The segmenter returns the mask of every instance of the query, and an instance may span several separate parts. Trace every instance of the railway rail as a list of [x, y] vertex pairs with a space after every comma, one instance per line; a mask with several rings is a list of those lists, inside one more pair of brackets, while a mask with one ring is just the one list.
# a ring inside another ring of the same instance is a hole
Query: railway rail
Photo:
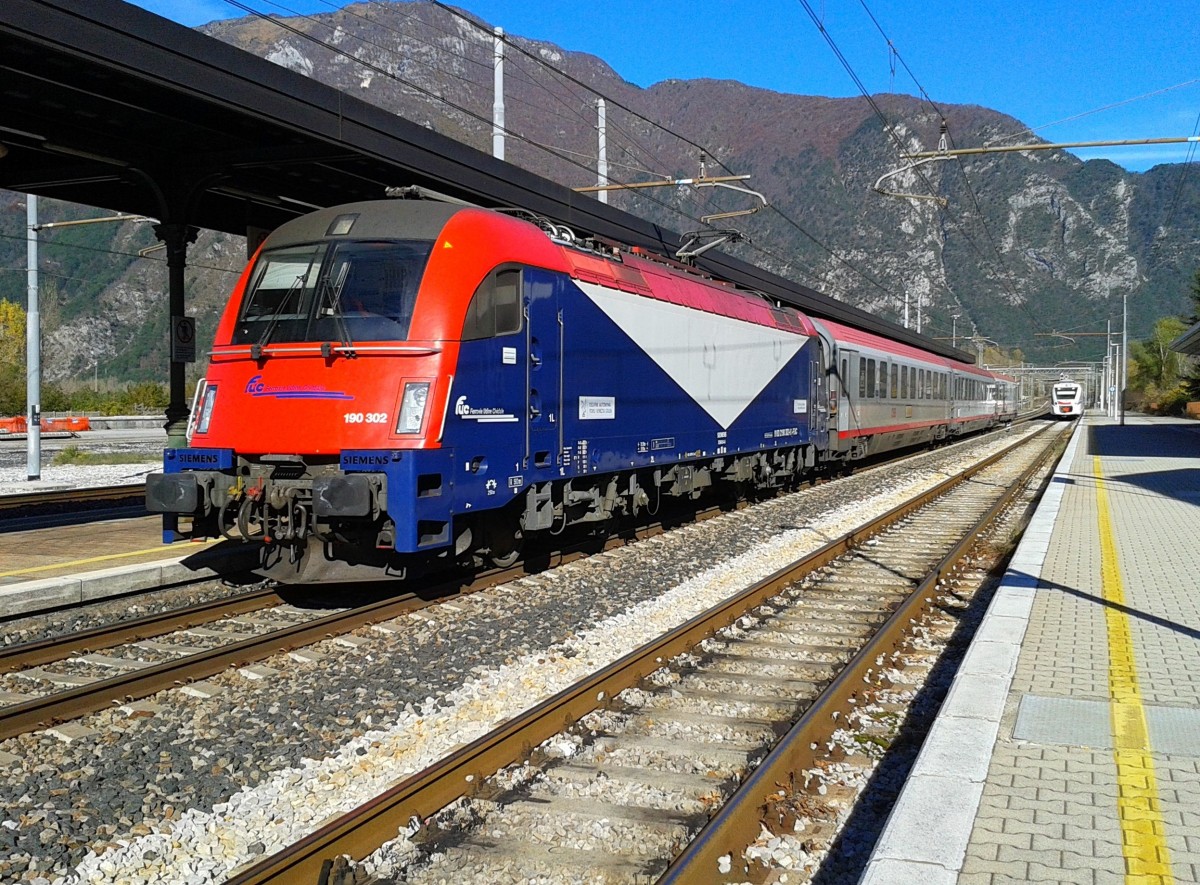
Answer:
[[0, 531], [24, 531], [106, 519], [124, 519], [145, 517], [145, 484], [121, 485], [85, 488], [48, 490], [0, 496]]
[[[280, 608], [288, 615], [281, 621], [248, 617], [280, 602], [276, 593], [270, 589], [89, 629], [0, 651], [0, 676], [9, 675], [7, 691], [0, 682], [0, 739], [99, 710], [114, 703], [137, 699], [183, 683], [203, 679], [232, 666], [246, 666], [283, 650], [294, 649], [369, 624], [385, 621], [455, 595], [489, 587], [522, 574], [525, 562], [509, 568], [487, 570], [468, 582], [460, 576], [421, 585], [414, 592], [322, 617], [300, 609]], [[123, 486], [18, 496], [65, 504], [75, 496], [102, 502], [132, 492], [135, 487]], [[546, 562], [563, 563], [591, 551], [592, 541], [585, 541], [572, 548], [541, 553]], [[662, 522], [641, 527], [635, 535], [641, 539], [663, 531]], [[720, 514], [721, 508], [714, 507], [692, 515], [698, 520]], [[606, 547], [628, 543], [629, 535], [608, 539]], [[228, 621], [228, 631], [206, 629], [204, 625]], [[66, 671], [47, 669], [43, 665], [67, 661]], [[172, 632], [188, 636], [182, 642], [170, 640]], [[98, 655], [98, 651], [115, 649], [116, 654]], [[130, 646], [123, 657], [120, 646]]]
[[[282, 604], [276, 588], [259, 589], [243, 594], [0, 649], [0, 673], [59, 687], [34, 696], [0, 687], [0, 740], [56, 722], [77, 718], [115, 703], [138, 699], [171, 687], [206, 678], [229, 667], [240, 666], [390, 619], [522, 576], [527, 563], [519, 562], [510, 567], [485, 570], [468, 579], [461, 575], [417, 584], [414, 590], [322, 616], [305, 609]], [[594, 541], [589, 540], [540, 554], [547, 563], [562, 564], [594, 552]], [[172, 633], [213, 643], [220, 645], [191, 647], [172, 640]], [[666, 530], [662, 522], [639, 528], [635, 537], [643, 539]], [[608, 538], [604, 545], [608, 549], [629, 542], [629, 536]], [[722, 509], [715, 507], [694, 514], [697, 520], [720, 514]], [[42, 665], [64, 663], [75, 672], [48, 670]], [[154, 663], [141, 660], [146, 654], [170, 657]], [[331, 598], [348, 590], [345, 586], [329, 590]], [[269, 615], [273, 608], [286, 616], [277, 620]], [[204, 626], [210, 624], [232, 628], [225, 631]], [[111, 675], [97, 675], [96, 670], [117, 671]], [[96, 655], [102, 649], [116, 654]], [[246, 636], [247, 631], [264, 631]]]
[[141, 502], [144, 506], [145, 492], [144, 483], [66, 489], [47, 490], [11, 495], [0, 496], [0, 515], [5, 517], [17, 510], [26, 511], [53, 507], [62, 508], [78, 508], [80, 504], [105, 504], [115, 502]]
[[[469, 870], [482, 870], [482, 876], [511, 875], [513, 865], [566, 881], [599, 863], [585, 836], [591, 831], [613, 857], [600, 865], [618, 881], [718, 881], [725, 873], [741, 880], [741, 851], [757, 836], [772, 795], [811, 761], [811, 745], [827, 743], [839, 717], [877, 676], [880, 658], [902, 646], [907, 631], [969, 554], [977, 538], [1050, 457], [1056, 433], [1042, 432], [1040, 447], [1019, 442], [764, 580], [526, 712], [284, 850], [243, 869], [229, 880], [236, 883], [354, 881], [339, 857], [364, 858], [401, 834], [424, 841], [425, 848], [406, 849], [425, 858], [440, 857], [450, 869], [406, 870], [407, 881], [471, 881]], [[574, 722], [573, 737], [585, 754], [540, 773], [548, 752], [528, 753]], [[438, 827], [456, 817], [472, 820], [474, 828], [440, 843]], [[605, 798], [607, 785], [631, 782], [640, 800]], [[487, 779], [525, 760], [537, 774]], [[700, 730], [720, 733], [721, 744], [706, 748], [696, 744]], [[667, 794], [668, 810], [652, 807], [646, 796]], [[648, 774], [637, 770], [647, 758], [658, 762]], [[636, 703], [626, 693], [616, 706], [609, 700], [634, 687]], [[438, 824], [409, 830], [412, 819]], [[614, 849], [625, 832], [626, 854]], [[669, 760], [693, 760], [681, 768]]]

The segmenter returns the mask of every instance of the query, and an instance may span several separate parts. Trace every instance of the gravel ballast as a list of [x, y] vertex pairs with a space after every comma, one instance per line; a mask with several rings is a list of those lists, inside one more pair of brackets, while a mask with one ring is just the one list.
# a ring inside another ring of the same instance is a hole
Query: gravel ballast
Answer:
[[[0, 880], [63, 882], [216, 882], [249, 861], [280, 848], [467, 741], [868, 518], [893, 506], [917, 489], [933, 486], [969, 456], [952, 446], [898, 466], [885, 467], [732, 513], [444, 605], [356, 634], [367, 642], [351, 647], [336, 638], [317, 645], [321, 660], [302, 664], [282, 655], [264, 662], [279, 674], [257, 682], [231, 671], [209, 680], [222, 690], [213, 698], [196, 698], [177, 690], [152, 698], [162, 708], [152, 715], [131, 716], [112, 710], [80, 721], [95, 733], [68, 742], [41, 731], [0, 742], [0, 761], [14, 757], [0, 773], [0, 857]], [[964, 444], [973, 458], [1014, 441], [1015, 433]]]

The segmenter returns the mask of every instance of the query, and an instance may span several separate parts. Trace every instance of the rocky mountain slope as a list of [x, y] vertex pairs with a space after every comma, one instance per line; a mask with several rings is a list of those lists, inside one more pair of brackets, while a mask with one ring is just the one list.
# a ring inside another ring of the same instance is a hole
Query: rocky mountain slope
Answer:
[[[602, 59], [511, 35], [506, 66], [506, 111], [508, 160], [574, 187], [595, 184], [596, 113], [589, 85], [607, 96], [609, 174], [617, 181], [640, 181], [707, 174], [750, 174], [748, 185], [770, 203], [756, 214], [713, 224], [738, 228], [747, 238], [728, 251], [895, 321], [902, 317], [907, 296], [914, 325], [919, 297], [929, 335], [985, 336], [1042, 363], [1102, 356], [1100, 339], [1036, 337], [1053, 332], [1102, 332], [1109, 317], [1119, 320], [1122, 295], [1129, 297], [1132, 336], [1144, 335], [1157, 317], [1184, 310], [1188, 280], [1200, 262], [1200, 177], [1170, 164], [1136, 175], [1102, 159], [1085, 162], [1059, 151], [988, 155], [930, 163], [888, 179], [892, 191], [938, 196], [943, 202], [880, 196], [871, 187], [882, 174], [906, 166], [897, 143], [866, 99], [835, 99], [770, 92], [730, 81], [668, 80], [644, 89], [623, 81]], [[428, 2], [355, 4], [335, 13], [276, 21], [248, 18], [210, 24], [204, 32], [403, 115], [483, 150], [491, 150], [491, 24], [479, 27]], [[135, 259], [98, 292], [81, 296], [69, 278], [57, 282], [64, 306], [46, 344], [50, 375], [78, 374], [95, 357], [117, 374], [162, 378], [165, 265]], [[702, 214], [747, 207], [757, 202], [747, 195], [719, 189], [659, 188], [611, 194], [610, 202], [682, 231], [699, 229]], [[244, 251], [232, 238], [204, 235], [192, 251], [191, 302], [207, 333]], [[984, 107], [941, 105], [956, 147], [1021, 143], [1033, 139], [1020, 122]], [[878, 95], [873, 99], [906, 151], [936, 146], [941, 121], [936, 109], [907, 95]], [[121, 252], [154, 242], [147, 231], [109, 230]], [[0, 202], [0, 235], [23, 224], [18, 198]], [[0, 274], [0, 296], [21, 297], [22, 289]], [[67, 262], [65, 248], [43, 252], [52, 269]], [[14, 240], [0, 236], [0, 255], [8, 267]], [[550, 72], [538, 59], [566, 72], [574, 82]]]

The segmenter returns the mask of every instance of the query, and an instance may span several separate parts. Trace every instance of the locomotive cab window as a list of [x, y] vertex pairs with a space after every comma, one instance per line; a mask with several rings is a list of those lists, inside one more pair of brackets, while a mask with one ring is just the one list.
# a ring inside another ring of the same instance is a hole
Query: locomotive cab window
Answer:
[[433, 245], [425, 241], [344, 241], [333, 244], [308, 244], [264, 251], [254, 268], [232, 343], [306, 342], [406, 340], [420, 282]]
[[495, 337], [520, 331], [522, 326], [521, 294], [522, 288], [522, 277], [520, 268], [506, 268], [489, 274], [477, 289], [467, 310], [461, 340], [477, 340]]

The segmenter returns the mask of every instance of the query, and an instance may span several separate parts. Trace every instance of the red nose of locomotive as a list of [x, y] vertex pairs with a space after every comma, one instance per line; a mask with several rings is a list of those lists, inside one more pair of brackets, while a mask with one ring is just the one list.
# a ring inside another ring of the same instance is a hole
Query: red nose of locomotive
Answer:
[[218, 348], [204, 386], [197, 394], [191, 445], [232, 449], [247, 456], [281, 452], [312, 456], [335, 456], [345, 449], [386, 449], [436, 446], [449, 381], [441, 370], [442, 354], [439, 346], [412, 344], [380, 346], [361, 354], [321, 356], [318, 347], [315, 354], [294, 353], [256, 362], [241, 347]]

